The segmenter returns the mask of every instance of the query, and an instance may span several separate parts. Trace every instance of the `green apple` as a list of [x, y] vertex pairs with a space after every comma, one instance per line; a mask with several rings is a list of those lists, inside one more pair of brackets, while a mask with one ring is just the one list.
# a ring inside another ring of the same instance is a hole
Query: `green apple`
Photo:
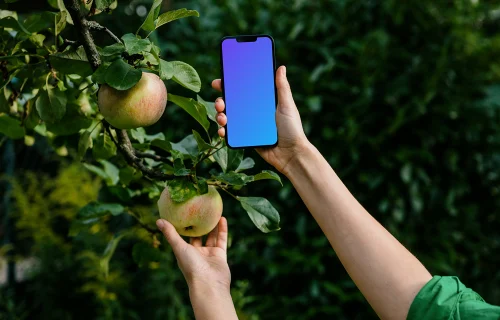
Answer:
[[223, 209], [223, 205], [221, 197], [215, 187], [209, 185], [208, 193], [196, 196], [186, 201], [178, 203], [173, 201], [167, 187], [163, 191], [158, 202], [158, 206], [161, 218], [165, 219], [172, 224], [180, 235], [192, 237], [198, 237], [207, 234], [215, 228], [221, 218]]
[[130, 89], [126, 90], [117, 90], [107, 85], [101, 85], [98, 94], [98, 103], [100, 111], [106, 120], [114, 127], [120, 129], [132, 129], [140, 127], [150, 126], [158, 121], [164, 112], [167, 101], [167, 90], [162, 80], [156, 74], [143, 72], [140, 81]]

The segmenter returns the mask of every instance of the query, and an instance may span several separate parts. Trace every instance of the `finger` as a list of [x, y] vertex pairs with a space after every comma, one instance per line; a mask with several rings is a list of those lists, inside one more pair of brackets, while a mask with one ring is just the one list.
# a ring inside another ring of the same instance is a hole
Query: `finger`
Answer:
[[228, 227], [226, 218], [225, 217], [221, 217], [221, 218], [218, 225], [218, 229], [217, 246], [218, 247], [222, 249], [223, 249], [226, 253], [227, 249]]
[[202, 242], [201, 237], [191, 237], [190, 240], [190, 244], [194, 246], [195, 247], [200, 247], [202, 246]]
[[221, 126], [225, 126], [227, 123], [227, 118], [225, 114], [224, 113], [220, 113], [218, 114], [217, 115], [217, 123]]
[[167, 221], [163, 219], [159, 219], [156, 223], [160, 231], [161, 231], [172, 248], [175, 254], [177, 255], [182, 249], [187, 244], [178, 233], [173, 225], [171, 224]]
[[286, 66], [282, 66], [277, 69], [276, 75], [276, 86], [278, 93], [278, 105], [281, 107], [291, 107], [295, 106], [289, 83], [286, 76]]
[[223, 112], [225, 108], [225, 104], [224, 100], [220, 97], [216, 99], [215, 104], [215, 108], [218, 113]]
[[215, 247], [217, 242], [218, 228], [218, 224], [208, 235], [205, 246], [206, 245], [208, 247]]
[[226, 128], [222, 127], [218, 129], [218, 134], [221, 138], [225, 137], [225, 129]]
[[221, 79], [216, 79], [212, 81], [212, 87], [216, 90], [221, 92], [222, 90]]

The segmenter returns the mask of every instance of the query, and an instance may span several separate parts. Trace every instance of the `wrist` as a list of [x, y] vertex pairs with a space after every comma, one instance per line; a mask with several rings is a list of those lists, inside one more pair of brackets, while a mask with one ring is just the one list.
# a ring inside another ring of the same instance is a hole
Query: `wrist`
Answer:
[[292, 181], [293, 177], [300, 174], [305, 168], [305, 164], [312, 158], [317, 150], [307, 139], [303, 139], [305, 140], [298, 144], [294, 151], [294, 155], [284, 169], [282, 173], [290, 180]]
[[192, 280], [188, 282], [189, 292], [192, 297], [199, 294], [204, 295], [218, 294], [217, 295], [228, 293], [226, 294], [230, 295], [230, 283], [228, 283], [217, 281], [206, 281], [198, 279], [196, 280]]

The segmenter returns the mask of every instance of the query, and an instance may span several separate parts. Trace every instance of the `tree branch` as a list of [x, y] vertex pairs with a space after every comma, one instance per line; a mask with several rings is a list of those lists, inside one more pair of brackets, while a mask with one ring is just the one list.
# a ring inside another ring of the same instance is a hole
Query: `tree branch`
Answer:
[[136, 156], [135, 151], [131, 143], [128, 135], [126, 130], [116, 130], [118, 143], [117, 145], [129, 164], [131, 164], [140, 170], [141, 170], [144, 175], [152, 179], [167, 180], [173, 179], [174, 177], [148, 167], [143, 164], [141, 159]]
[[[105, 27], [93, 21], [88, 21], [80, 9], [79, 0], [63, 0], [65, 6], [72, 18], [74, 25], [77, 30], [88, 59], [93, 70], [97, 69], [101, 63], [101, 60], [90, 31], [91, 28], [94, 29], [107, 32], [114, 40], [121, 43], [120, 39]], [[127, 162], [141, 171], [143, 175], [150, 178], [164, 181], [166, 180], [173, 179], [174, 177], [153, 169], [144, 165], [141, 159], [137, 157], [136, 152], [131, 143], [126, 130], [116, 130], [117, 136], [117, 142], [114, 138], [107, 122], [103, 121], [103, 124], [120, 151], [124, 156]]]
[[88, 27], [92, 30], [103, 31], [107, 33], [112, 39], [118, 43], [122, 43], [122, 41], [112, 32], [107, 28], [95, 21], [87, 21], [86, 23]]
[[89, 61], [93, 70], [96, 70], [99, 66], [101, 62], [100, 57], [91, 34], [89, 30], [88, 24], [86, 18], [82, 13], [80, 9], [80, 5], [78, 0], [63, 0], [65, 6], [69, 13], [72, 18], [75, 27], [78, 31], [82, 43]]

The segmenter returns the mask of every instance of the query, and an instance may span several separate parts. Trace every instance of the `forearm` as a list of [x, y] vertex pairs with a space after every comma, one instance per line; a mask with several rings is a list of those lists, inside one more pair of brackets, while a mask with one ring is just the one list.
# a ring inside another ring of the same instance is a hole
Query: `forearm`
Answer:
[[229, 288], [223, 286], [211, 285], [199, 282], [189, 284], [189, 293], [196, 320], [238, 320], [237, 316], [231, 296]]
[[430, 280], [431, 276], [424, 266], [366, 211], [352, 195], [344, 185], [327, 162], [321, 155], [314, 146], [308, 144], [304, 151], [289, 165], [288, 176], [313, 216], [327, 237], [329, 241], [348, 273], [379, 316], [383, 319], [405, 319], [410, 306], [415, 296], [425, 283]]

